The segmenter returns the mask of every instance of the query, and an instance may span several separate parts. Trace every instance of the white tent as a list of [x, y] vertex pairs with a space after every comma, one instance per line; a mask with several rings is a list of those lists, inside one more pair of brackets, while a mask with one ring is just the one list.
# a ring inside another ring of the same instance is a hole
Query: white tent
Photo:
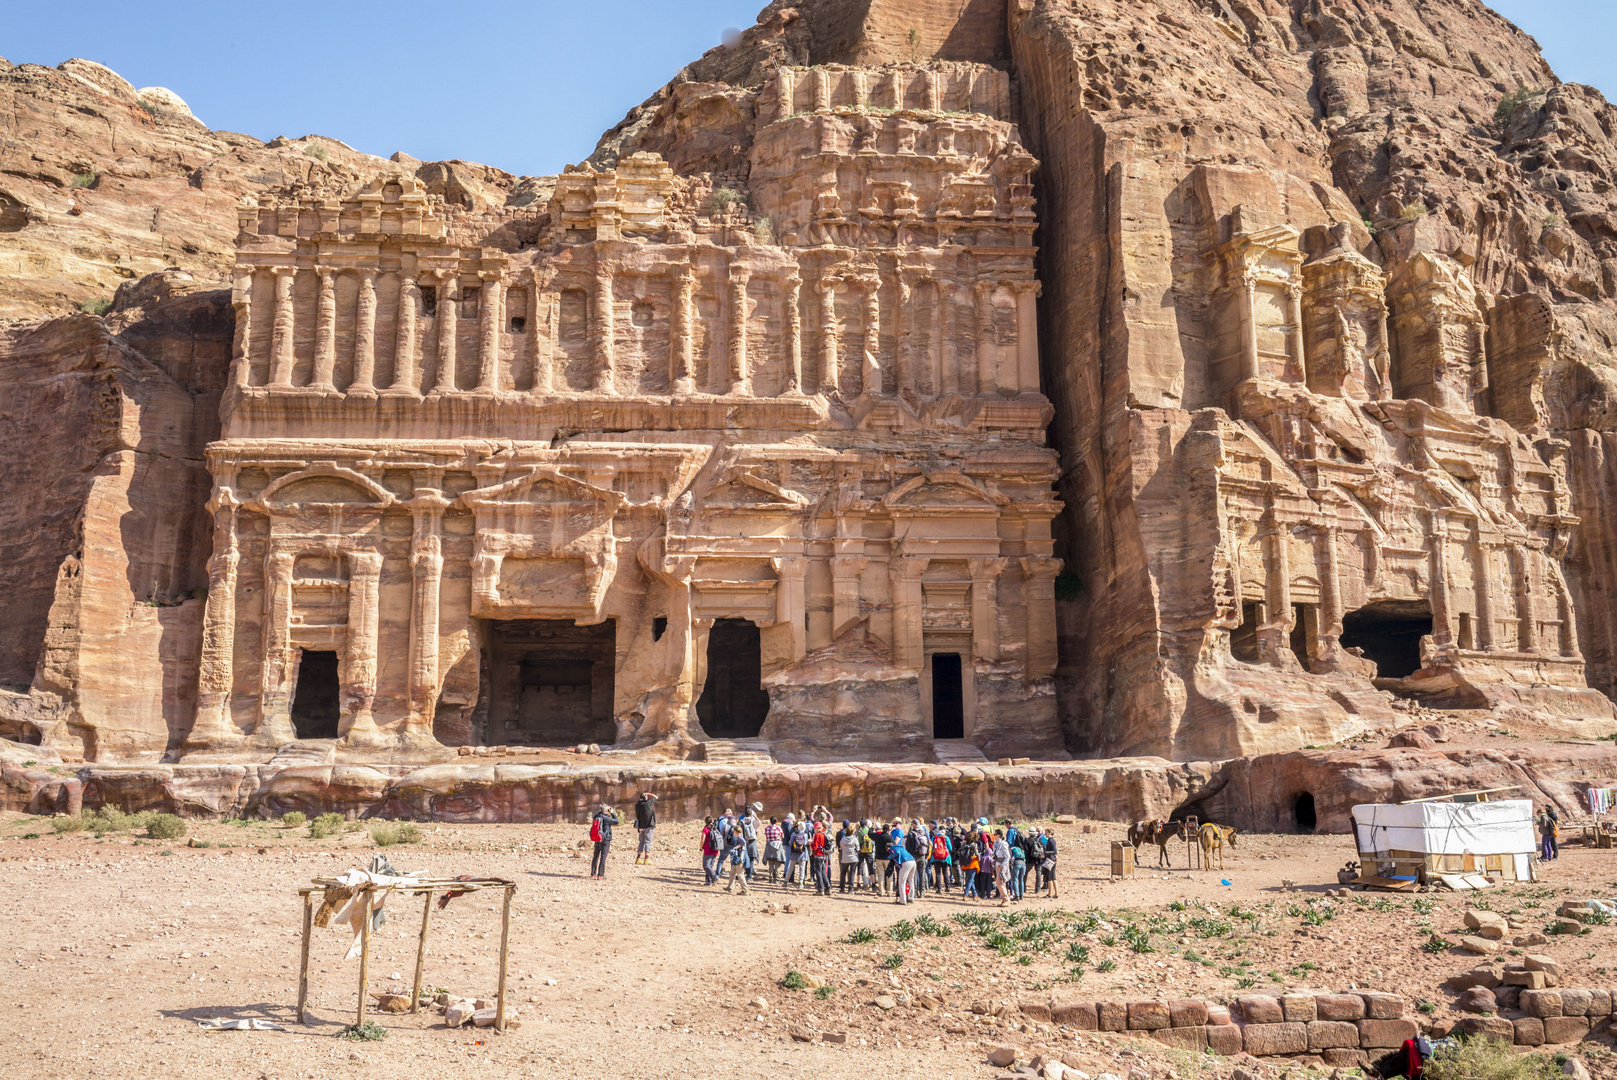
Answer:
[[1537, 848], [1532, 804], [1529, 800], [1462, 802], [1435, 801], [1406, 804], [1363, 804], [1352, 807], [1356, 845], [1364, 863], [1397, 864], [1399, 874], [1423, 869], [1436, 873], [1495, 873], [1519, 881], [1532, 880], [1531, 856]]

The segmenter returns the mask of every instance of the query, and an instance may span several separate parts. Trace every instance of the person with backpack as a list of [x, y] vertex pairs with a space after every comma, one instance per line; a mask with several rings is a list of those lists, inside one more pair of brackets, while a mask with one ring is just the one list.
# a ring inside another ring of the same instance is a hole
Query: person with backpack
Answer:
[[770, 885], [779, 883], [782, 866], [786, 860], [784, 832], [777, 817], [772, 816], [769, 823], [764, 830], [764, 860], [768, 868]]
[[1017, 842], [1009, 845], [1011, 859], [1010, 887], [1011, 897], [1014, 901], [1021, 901], [1024, 897], [1026, 876], [1028, 867], [1026, 842], [1028, 838], [1028, 834], [1017, 831]]
[[825, 823], [816, 820], [813, 834], [810, 840], [810, 859], [816, 890], [816, 895], [827, 896], [831, 895], [829, 864], [831, 855], [831, 842], [826, 830]]
[[994, 829], [993, 857], [995, 878], [994, 883], [1001, 907], [1008, 906], [1010, 898], [1011, 849], [1005, 838], [1005, 831], [1001, 829]]
[[758, 859], [758, 850], [757, 843], [759, 828], [761, 824], [758, 814], [761, 809], [761, 804], [755, 803], [748, 806], [741, 815], [739, 823], [746, 843], [744, 854], [744, 863], [746, 875], [749, 881], [753, 879]]
[[941, 893], [947, 893], [949, 886], [948, 872], [952, 853], [945, 833], [933, 821], [931, 836], [930, 864], [932, 876], [932, 888]]
[[1059, 893], [1056, 877], [1057, 845], [1053, 830], [1044, 830], [1041, 872], [1046, 898], [1059, 899]]
[[964, 899], [975, 900], [976, 880], [979, 864], [979, 859], [976, 842], [968, 834], [962, 838], [956, 859], [956, 865], [960, 867], [962, 875], [962, 895]]
[[914, 899], [918, 901], [925, 895], [925, 876], [924, 869], [929, 855], [930, 841], [923, 824], [917, 819], [911, 818], [910, 829], [906, 837], [905, 847], [914, 860], [915, 870], [913, 883]]
[[797, 822], [790, 836], [789, 845], [790, 859], [787, 884], [791, 885], [793, 872], [796, 872], [796, 883], [799, 891], [806, 886], [810, 870], [811, 844], [812, 836], [807, 819]]
[[915, 877], [916, 864], [914, 856], [908, 849], [905, 836], [896, 820], [890, 838], [890, 858], [895, 870], [895, 890], [896, 902], [901, 905], [907, 905], [910, 901], [911, 892]]
[[839, 864], [839, 889], [843, 895], [849, 894], [855, 887], [859, 865], [858, 840], [851, 822], [845, 820], [836, 837], [836, 846]]
[[638, 835], [636, 865], [651, 863], [650, 856], [656, 824], [655, 804], [659, 796], [648, 792], [642, 792], [635, 806], [635, 825]]
[[702, 861], [707, 886], [715, 885], [719, 877], [719, 857], [724, 847], [713, 818], [709, 816], [704, 819], [702, 834]]
[[741, 895], [748, 895], [749, 888], [745, 873], [745, 863], [746, 841], [743, 829], [738, 825], [732, 827], [726, 844], [725, 858], [729, 868], [729, 876], [726, 888], [727, 893], [734, 893], [739, 883]]
[[868, 886], [873, 886], [875, 878], [874, 863], [875, 844], [871, 834], [871, 822], [867, 819], [861, 819], [860, 826], [856, 832], [858, 859], [858, 883], [861, 890]]
[[593, 817], [590, 830], [590, 838], [594, 845], [592, 856], [590, 878], [595, 879], [604, 879], [606, 864], [612, 840], [612, 828], [619, 823], [619, 818], [615, 810], [603, 803]]
[[869, 833], [872, 851], [871, 856], [873, 863], [881, 867], [880, 875], [872, 873], [871, 888], [874, 893], [881, 896], [887, 895], [892, 881], [896, 874], [896, 868], [890, 857], [892, 841], [891, 835], [879, 819], [872, 824]]

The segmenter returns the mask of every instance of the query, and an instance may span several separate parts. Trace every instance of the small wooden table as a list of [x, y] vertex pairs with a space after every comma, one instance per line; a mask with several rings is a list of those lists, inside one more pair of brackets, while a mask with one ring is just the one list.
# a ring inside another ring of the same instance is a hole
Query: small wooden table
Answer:
[[[415, 879], [396, 884], [382, 885], [368, 882], [354, 888], [363, 906], [358, 1003], [354, 1025], [363, 1024], [367, 1007], [371, 926], [376, 894], [387, 892], [425, 896], [411, 998], [411, 1013], [418, 1013], [426, 950], [435, 894], [451, 892], [475, 892], [490, 889], [504, 889], [495, 1028], [503, 1032], [506, 1028], [506, 1004], [511, 910], [516, 882], [497, 878], [460, 879]], [[337, 878], [316, 878], [313, 886], [297, 890], [304, 901], [302, 946], [298, 988], [297, 1019], [300, 1024], [305, 1023], [310, 953], [316, 896], [322, 896], [328, 888], [343, 886]]]

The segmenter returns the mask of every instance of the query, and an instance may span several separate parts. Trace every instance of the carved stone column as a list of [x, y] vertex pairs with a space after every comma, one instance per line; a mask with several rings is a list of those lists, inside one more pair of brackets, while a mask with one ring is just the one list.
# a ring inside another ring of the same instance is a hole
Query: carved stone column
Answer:
[[549, 356], [544, 353], [544, 343], [548, 340], [541, 332], [541, 322], [545, 309], [541, 290], [542, 276], [540, 269], [536, 267], [530, 271], [529, 280], [527, 320], [525, 326], [526, 351], [532, 368], [531, 389], [535, 392], [548, 392], [550, 388], [549, 373]]
[[437, 290], [436, 322], [438, 348], [436, 377], [431, 388], [433, 393], [455, 392], [457, 386], [457, 353], [458, 319], [457, 301], [452, 297], [458, 286], [458, 277], [452, 273], [440, 274]]
[[906, 387], [918, 393], [920, 381], [909, 340], [911, 322], [909, 311], [915, 291], [905, 277], [901, 267], [895, 276], [896, 303], [893, 311], [894, 333], [894, 349], [892, 361], [895, 393], [901, 393]]
[[1376, 353], [1376, 365], [1379, 378], [1379, 383], [1377, 400], [1391, 400], [1393, 393], [1390, 370], [1390, 345], [1388, 321], [1388, 307], [1383, 297], [1378, 294], [1376, 298], [1378, 303], [1378, 321], [1380, 337]]
[[260, 696], [260, 715], [253, 735], [277, 745], [296, 739], [290, 716], [290, 696], [288, 684], [293, 658], [290, 643], [290, 620], [292, 601], [292, 577], [295, 557], [293, 552], [272, 549], [266, 559], [263, 616], [263, 672]]
[[836, 279], [826, 275], [817, 284], [821, 323], [821, 354], [820, 393], [824, 396], [831, 396], [839, 391], [838, 327], [835, 305]]
[[730, 303], [730, 320], [728, 340], [728, 393], [749, 396], [753, 391], [747, 350], [748, 294], [750, 271], [745, 265], [733, 265], [729, 269]]
[[234, 671], [236, 600], [239, 560], [236, 521], [238, 501], [233, 492], [234, 469], [220, 472], [209, 508], [214, 514], [213, 551], [208, 563], [209, 584], [205, 610], [196, 714], [184, 744], [189, 749], [200, 749], [241, 741], [242, 734], [233, 721], [231, 711]]
[[1429, 600], [1433, 621], [1432, 639], [1438, 654], [1444, 656], [1452, 654], [1454, 641], [1450, 605], [1448, 573], [1448, 524], [1443, 510], [1433, 510], [1431, 514], [1429, 535], [1431, 547], [1430, 592]]
[[1582, 660], [1576, 624], [1576, 614], [1571, 601], [1567, 584], [1559, 568], [1554, 561], [1549, 561], [1548, 566], [1557, 597], [1557, 609], [1560, 625], [1558, 651], [1561, 657]]
[[274, 276], [274, 302], [272, 319], [271, 374], [269, 385], [278, 389], [291, 389], [293, 369], [295, 364], [295, 317], [293, 291], [297, 271], [295, 267], [274, 267], [271, 271]]
[[931, 559], [923, 556], [898, 556], [889, 563], [893, 618], [892, 650], [894, 667], [919, 670], [924, 666], [923, 611], [923, 592], [921, 579]]
[[882, 370], [879, 358], [880, 344], [880, 278], [868, 278], [861, 280], [860, 284], [864, 292], [864, 320], [862, 350], [861, 393], [880, 395], [883, 391]]
[[480, 316], [480, 345], [478, 390], [486, 394], [499, 391], [501, 382], [500, 355], [501, 333], [504, 310], [501, 276], [499, 271], [484, 271], [479, 275], [483, 283]]
[[1302, 281], [1293, 281], [1288, 287], [1288, 320], [1290, 324], [1290, 333], [1291, 349], [1298, 366], [1302, 385], [1308, 385], [1308, 370], [1302, 308], [1303, 286]]
[[796, 80], [796, 71], [786, 67], [777, 68], [777, 90], [778, 108], [775, 120], [783, 120], [794, 114], [794, 100]]
[[1529, 549], [1515, 548], [1516, 573], [1515, 592], [1518, 625], [1517, 651], [1524, 653], [1534, 653], [1538, 651], [1536, 614], [1534, 610], [1534, 583], [1536, 554]]
[[1291, 598], [1289, 525], [1271, 518], [1267, 534], [1269, 551], [1268, 558], [1266, 592], [1267, 618], [1259, 630], [1260, 657], [1266, 662], [1284, 664], [1283, 654], [1290, 651], [1290, 637], [1295, 618]]
[[1027, 631], [1027, 663], [1026, 678], [1030, 681], [1053, 676], [1058, 658], [1057, 654], [1054, 597], [1054, 581], [1062, 566], [1062, 560], [1047, 556], [1027, 556], [1020, 560], [1024, 576], [1023, 591]]
[[348, 742], [360, 745], [380, 742], [381, 733], [374, 722], [373, 711], [378, 671], [380, 576], [383, 559], [381, 552], [358, 551], [348, 553], [349, 575], [347, 635], [340, 678], [343, 712], [349, 723], [341, 736]]
[[1021, 394], [1035, 394], [1039, 392], [1040, 379], [1036, 299], [1042, 290], [1038, 281], [1023, 281], [1016, 284], [1018, 323], [1018, 342], [1017, 346], [1018, 364], [1018, 389]]
[[411, 549], [412, 597], [409, 656], [409, 712], [405, 734], [406, 738], [433, 742], [433, 726], [439, 689], [440, 619], [440, 594], [443, 565], [441, 534], [442, 515], [449, 502], [437, 488], [418, 487], [411, 503], [413, 530]]
[[235, 274], [232, 291], [232, 303], [235, 319], [232, 350], [233, 380], [237, 387], [251, 386], [251, 348], [252, 326], [251, 307], [253, 283], [253, 275], [249, 270]]
[[675, 279], [673, 300], [670, 381], [671, 391], [674, 395], [690, 395], [694, 390], [695, 299], [697, 284], [696, 272], [693, 266], [680, 266]]
[[317, 310], [315, 362], [311, 388], [328, 392], [335, 392], [334, 371], [336, 348], [336, 311], [334, 281], [335, 272], [328, 268], [319, 268], [317, 272], [319, 283]]
[[1492, 575], [1494, 558], [1491, 546], [1479, 535], [1475, 549], [1475, 557], [1473, 586], [1476, 603], [1476, 635], [1475, 648], [1481, 651], [1490, 652], [1495, 650], [1495, 634], [1496, 626], [1492, 593], [1494, 586]]
[[784, 296], [786, 331], [786, 384], [783, 393], [788, 396], [801, 396], [802, 368], [802, 326], [800, 306], [801, 290], [801, 277], [791, 273], [785, 280], [785, 291]]
[[996, 392], [998, 385], [998, 349], [994, 339], [992, 297], [993, 285], [989, 282], [977, 282], [974, 288], [976, 332], [976, 351], [978, 382], [977, 392], [984, 395]]
[[553, 392], [557, 380], [556, 359], [559, 347], [559, 317], [557, 313], [558, 295], [547, 290], [548, 283], [542, 280], [541, 271], [535, 267], [533, 271], [532, 290], [536, 326], [543, 319], [545, 332], [542, 342], [536, 341], [534, 387], [535, 393], [548, 394]]
[[830, 83], [830, 73], [822, 67], [815, 66], [811, 71], [813, 111], [818, 112], [829, 111], [831, 106]]
[[417, 392], [417, 365], [416, 316], [419, 303], [419, 294], [415, 281], [407, 276], [401, 276], [396, 335], [394, 380], [392, 386], [392, 391], [413, 394]]
[[358, 272], [358, 294], [356, 304], [356, 316], [353, 377], [347, 393], [374, 394], [376, 309], [375, 270], [363, 269]]
[[989, 662], [997, 662], [1000, 657], [998, 614], [998, 580], [1007, 562], [1006, 558], [982, 558], [969, 561], [972, 580], [972, 620], [974, 652], [977, 657]]
[[771, 563], [777, 574], [776, 599], [776, 624], [787, 626], [790, 632], [792, 662], [800, 660], [806, 655], [806, 604], [805, 585], [806, 559], [802, 556], [795, 555], [771, 558]]
[[1259, 370], [1256, 316], [1256, 294], [1257, 282], [1256, 275], [1249, 269], [1242, 275], [1241, 309], [1242, 361], [1241, 380], [1256, 377]]
[[1320, 568], [1319, 659], [1334, 666], [1340, 653], [1340, 639], [1343, 629], [1343, 608], [1337, 547], [1336, 530], [1327, 526], [1316, 531], [1316, 540], [1320, 553]]
[[594, 293], [592, 298], [594, 311], [591, 321], [591, 329], [595, 335], [594, 348], [595, 367], [593, 388], [595, 392], [608, 394], [615, 393], [614, 292], [613, 279], [609, 269], [602, 267], [597, 270]]
[[937, 340], [931, 350], [932, 390], [935, 397], [960, 393], [957, 351], [952, 338], [955, 315], [955, 283], [939, 278], [935, 283], [937, 306]]

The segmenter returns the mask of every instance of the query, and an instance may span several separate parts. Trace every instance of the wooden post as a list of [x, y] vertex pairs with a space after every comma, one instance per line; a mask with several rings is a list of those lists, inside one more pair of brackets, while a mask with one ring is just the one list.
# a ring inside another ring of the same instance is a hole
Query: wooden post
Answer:
[[415, 968], [410, 1012], [413, 1014], [419, 1012], [419, 999], [423, 980], [424, 962], [433, 903], [433, 893], [430, 889], [426, 893]]
[[301, 958], [298, 989], [297, 1020], [300, 1025], [305, 1023], [305, 1013], [308, 994], [308, 979], [313, 917], [313, 893], [306, 890], [303, 894], [304, 904]]
[[359, 994], [355, 1026], [363, 1025], [367, 1004], [368, 982], [368, 968], [370, 956], [370, 943], [374, 890], [363, 886], [363, 921], [361, 929], [361, 948], [359, 982]]
[[504, 888], [504, 900], [502, 914], [502, 931], [500, 951], [500, 959], [495, 1022], [496, 1029], [504, 1032], [506, 1025], [506, 997], [508, 966], [508, 954], [511, 907], [515, 886], [509, 885]]

